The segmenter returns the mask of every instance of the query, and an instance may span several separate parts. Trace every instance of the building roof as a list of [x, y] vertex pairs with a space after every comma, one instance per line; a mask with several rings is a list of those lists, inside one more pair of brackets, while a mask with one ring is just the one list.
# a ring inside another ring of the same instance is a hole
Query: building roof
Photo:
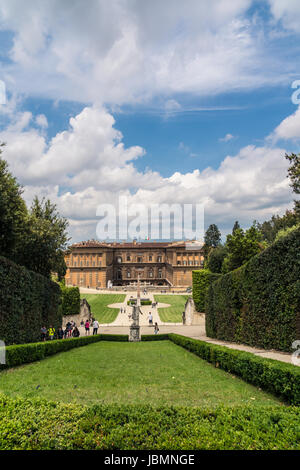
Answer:
[[[78, 248], [109, 248], [130, 249], [135, 248], [139, 249], [158, 248], [168, 248], [166, 247], [182, 248], [186, 247], [186, 241], [182, 241], [158, 242], [154, 241], [144, 242], [132, 241], [134, 242], [109, 242], [93, 240], [88, 240], [72, 244], [69, 248], [71, 249]], [[199, 248], [199, 245], [196, 246]], [[189, 242], [190, 244], [193, 242]]]

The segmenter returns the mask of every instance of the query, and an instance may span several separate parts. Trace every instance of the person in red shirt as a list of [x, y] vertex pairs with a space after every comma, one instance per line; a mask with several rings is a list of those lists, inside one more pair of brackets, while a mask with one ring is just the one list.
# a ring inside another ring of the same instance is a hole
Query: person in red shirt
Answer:
[[89, 335], [90, 333], [90, 324], [88, 320], [87, 320], [85, 324], [85, 327], [86, 335]]

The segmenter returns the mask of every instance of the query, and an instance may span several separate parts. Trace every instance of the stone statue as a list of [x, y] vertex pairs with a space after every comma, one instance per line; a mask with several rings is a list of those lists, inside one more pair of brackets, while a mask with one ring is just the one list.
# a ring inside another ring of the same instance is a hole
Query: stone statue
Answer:
[[139, 318], [139, 314], [142, 313], [140, 308], [141, 304], [140, 295], [140, 281], [139, 276], [138, 274], [137, 293], [137, 300], [136, 304], [132, 306], [132, 313], [131, 317], [132, 319], [132, 323], [130, 326], [129, 341], [134, 342], [142, 341], [141, 340], [140, 331]]

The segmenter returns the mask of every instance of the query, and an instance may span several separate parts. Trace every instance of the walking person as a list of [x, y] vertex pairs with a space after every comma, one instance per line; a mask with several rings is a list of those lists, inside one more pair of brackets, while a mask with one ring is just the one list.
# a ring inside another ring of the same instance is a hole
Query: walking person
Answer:
[[157, 322], [155, 322], [154, 331], [155, 334], [158, 334], [159, 330], [159, 328]]
[[90, 324], [88, 320], [86, 320], [85, 327], [86, 336], [87, 335], [91, 334], [90, 333]]
[[93, 335], [97, 335], [98, 334], [99, 322], [96, 320], [94, 320], [93, 325]]
[[153, 324], [153, 317], [151, 312], [149, 312], [149, 318], [148, 316], [149, 322], [149, 326], [152, 326]]

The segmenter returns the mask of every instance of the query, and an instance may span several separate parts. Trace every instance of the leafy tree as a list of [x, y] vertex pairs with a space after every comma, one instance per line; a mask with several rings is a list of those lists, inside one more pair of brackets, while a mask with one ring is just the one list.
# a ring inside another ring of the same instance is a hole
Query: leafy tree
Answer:
[[[288, 177], [290, 178], [291, 184], [290, 184], [293, 189], [294, 194], [300, 194], [300, 154], [297, 155], [293, 153], [290, 155], [286, 154], [285, 157], [290, 163], [291, 164], [288, 170]], [[295, 200], [295, 209], [296, 213], [300, 216], [300, 202], [299, 200]]]
[[226, 247], [220, 245], [216, 248], [211, 250], [209, 254], [206, 266], [213, 273], [221, 273], [222, 271], [222, 266], [225, 258], [227, 254], [227, 250]]
[[273, 243], [275, 241], [277, 233], [281, 230], [284, 230], [297, 224], [300, 220], [300, 213], [299, 215], [294, 211], [287, 210], [283, 216], [273, 215], [271, 219], [262, 223], [263, 224], [258, 224], [258, 228], [262, 235], [262, 239], [269, 244]]
[[221, 234], [216, 224], [211, 224], [208, 228], [205, 234], [204, 241], [207, 246], [215, 248], [221, 244]]
[[235, 221], [232, 231], [232, 234], [234, 234], [235, 230], [239, 229], [241, 228], [238, 221]]
[[22, 188], [9, 171], [7, 162], [1, 158], [2, 150], [4, 145], [3, 142], [0, 146], [0, 254], [11, 259], [14, 259], [18, 242], [18, 241], [22, 236], [24, 230], [25, 220], [27, 212], [26, 204], [22, 198]]
[[207, 260], [210, 252], [211, 252], [211, 250], [215, 248], [221, 244], [221, 234], [216, 224], [211, 224], [208, 228], [205, 234], [204, 239], [204, 254], [205, 260]]
[[65, 275], [66, 269], [63, 252], [66, 247], [68, 239], [66, 231], [68, 224], [67, 220], [59, 215], [56, 208], [50, 201], [43, 199], [41, 202], [36, 196], [26, 219], [26, 229], [22, 240], [23, 248], [19, 252], [17, 258], [17, 262], [36, 272], [48, 277], [51, 275], [51, 272], [56, 272], [59, 280]]
[[29, 211], [22, 197], [22, 188], [9, 171], [7, 162], [1, 156], [4, 144], [0, 144], [0, 255], [4, 256], [29, 269], [49, 277], [53, 272], [57, 273], [58, 279], [62, 279], [66, 271], [66, 266], [64, 260], [64, 252], [68, 239], [66, 230], [68, 225], [67, 220], [60, 216], [55, 206], [48, 200], [39, 201], [36, 196]]
[[300, 223], [297, 224], [291, 227], [286, 228], [281, 230], [277, 233], [275, 241], [277, 241], [282, 238], [287, 236], [287, 235], [295, 230], [299, 229], [300, 227]]
[[227, 250], [227, 254], [224, 260], [222, 268], [222, 272], [225, 273], [233, 270], [241, 266], [247, 262], [252, 257], [257, 254], [264, 249], [264, 245], [261, 243], [262, 239], [261, 234], [255, 223], [249, 229], [245, 231], [241, 228], [237, 228], [233, 234], [227, 235], [226, 246]]

